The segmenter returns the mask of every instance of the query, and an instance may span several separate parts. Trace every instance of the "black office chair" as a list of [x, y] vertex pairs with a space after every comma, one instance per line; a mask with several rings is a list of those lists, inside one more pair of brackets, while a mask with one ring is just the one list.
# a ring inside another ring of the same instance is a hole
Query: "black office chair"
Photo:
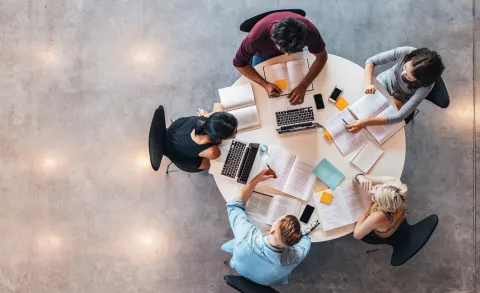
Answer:
[[[164, 109], [161, 104], [155, 111], [151, 124], [149, 134], [149, 152], [151, 164], [152, 168], [156, 171], [159, 169], [162, 159], [165, 154], [164, 142], [167, 130], [165, 120], [165, 114]], [[168, 174], [168, 167], [167, 172]]]
[[[446, 108], [449, 106], [450, 102], [448, 91], [442, 78], [440, 77], [436, 82], [432, 90], [427, 96], [425, 99], [431, 102], [441, 108]], [[415, 116], [420, 112], [417, 108], [416, 110], [409, 115], [405, 120], [406, 124], [407, 124], [412, 121]]]
[[298, 9], [282, 9], [280, 10], [275, 10], [263, 13], [250, 18], [244, 21], [240, 26], [240, 30], [247, 33], [251, 31], [255, 24], [266, 16], [273, 13], [278, 12], [284, 12], [286, 11], [298, 14], [302, 16], [306, 16], [306, 12], [304, 10]]
[[227, 283], [229, 285], [233, 288], [242, 293], [280, 293], [274, 289], [270, 287], [257, 284], [241, 276], [225, 275], [224, 279]]
[[[391, 266], [399, 266], [405, 263], [417, 253], [427, 242], [434, 231], [438, 223], [438, 215], [433, 214], [414, 225], [410, 226], [406, 220], [405, 220], [394, 234], [388, 238], [382, 238], [378, 236], [370, 234], [361, 239], [363, 242], [375, 245], [385, 244], [393, 247], [393, 251], [391, 261]], [[367, 251], [368, 253], [379, 250], [379, 248]]]

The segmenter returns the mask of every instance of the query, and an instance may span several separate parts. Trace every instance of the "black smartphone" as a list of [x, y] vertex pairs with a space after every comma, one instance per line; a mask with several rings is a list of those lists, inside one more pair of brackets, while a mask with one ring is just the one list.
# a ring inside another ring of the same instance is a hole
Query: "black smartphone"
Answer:
[[315, 101], [316, 107], [319, 111], [319, 109], [324, 109], [325, 106], [324, 105], [322, 94], [319, 93], [319, 94], [314, 95], [314, 99]]
[[329, 98], [329, 101], [333, 102], [334, 104], [340, 95], [342, 91], [342, 89], [337, 86], [335, 86], [335, 88], [332, 92]]
[[305, 209], [300, 218], [300, 221], [306, 224], [309, 222], [310, 218], [313, 213], [314, 209], [314, 207], [309, 205], [306, 205]]

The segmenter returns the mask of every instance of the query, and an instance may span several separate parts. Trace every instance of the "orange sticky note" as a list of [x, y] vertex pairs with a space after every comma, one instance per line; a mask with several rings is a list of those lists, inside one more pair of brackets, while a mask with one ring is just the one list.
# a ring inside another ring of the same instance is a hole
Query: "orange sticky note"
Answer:
[[343, 97], [344, 96], [340, 96], [335, 103], [336, 107], [341, 111], [346, 108], [349, 104]]
[[285, 79], [279, 79], [275, 80], [275, 85], [276, 85], [283, 91], [287, 89], [287, 80]]
[[320, 202], [324, 203], [325, 204], [330, 205], [333, 198], [333, 195], [332, 194], [327, 192], [323, 192], [321, 198], [320, 197]]
[[325, 136], [328, 140], [331, 140], [332, 138], [328, 131], [326, 130], [323, 131], [323, 132]]

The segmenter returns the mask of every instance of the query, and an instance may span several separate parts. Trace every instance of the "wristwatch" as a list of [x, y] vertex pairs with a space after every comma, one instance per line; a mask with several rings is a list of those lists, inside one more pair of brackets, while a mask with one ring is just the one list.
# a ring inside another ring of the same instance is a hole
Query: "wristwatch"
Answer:
[[360, 183], [358, 179], [358, 176], [362, 175], [363, 176], [367, 176], [363, 173], [360, 173], [355, 176], [355, 180], [359, 183]]

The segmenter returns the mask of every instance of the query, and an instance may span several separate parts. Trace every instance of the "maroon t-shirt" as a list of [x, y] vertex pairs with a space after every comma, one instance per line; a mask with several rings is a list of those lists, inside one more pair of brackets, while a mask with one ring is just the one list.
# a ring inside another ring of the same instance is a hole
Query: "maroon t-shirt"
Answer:
[[276, 23], [285, 18], [295, 18], [304, 23], [307, 27], [308, 31], [304, 41], [309, 51], [313, 54], [317, 54], [321, 52], [325, 49], [325, 43], [316, 27], [309, 20], [302, 16], [291, 12], [278, 12], [266, 16], [257, 23], [248, 34], [243, 41], [233, 60], [233, 65], [236, 67], [243, 67], [248, 65], [251, 58], [255, 55], [267, 58], [271, 58], [277, 56], [285, 54], [278, 49], [271, 38], [273, 28]]

